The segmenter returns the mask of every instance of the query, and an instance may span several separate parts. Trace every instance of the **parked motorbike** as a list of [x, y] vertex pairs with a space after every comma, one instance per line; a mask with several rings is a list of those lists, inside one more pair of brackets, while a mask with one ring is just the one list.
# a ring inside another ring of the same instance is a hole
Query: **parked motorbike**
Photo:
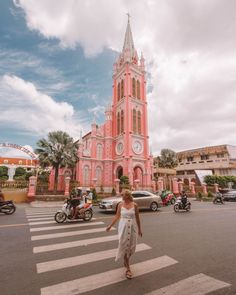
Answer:
[[221, 193], [216, 193], [214, 199], [213, 200], [213, 204], [224, 204], [224, 198]]
[[178, 211], [183, 210], [190, 211], [191, 209], [191, 204], [189, 200], [187, 200], [185, 204], [182, 202], [182, 198], [180, 197], [178, 197], [175, 202], [174, 207], [174, 211], [176, 212], [180, 212]]
[[[73, 218], [73, 210], [72, 201], [71, 199], [67, 199], [65, 203], [63, 204], [62, 209], [56, 212], [54, 218], [57, 223], [62, 223], [66, 221], [67, 219], [70, 220]], [[89, 221], [92, 219], [93, 213], [92, 204], [84, 203], [82, 207], [78, 210], [77, 215], [74, 219], [77, 220], [82, 219], [85, 221]]]
[[9, 215], [13, 214], [16, 210], [16, 208], [13, 202], [14, 201], [1, 201], [0, 204], [0, 213], [6, 213], [4, 214]]
[[175, 196], [174, 195], [171, 191], [165, 190], [163, 190], [161, 194], [161, 197], [163, 206], [168, 206], [170, 204], [174, 204], [176, 200]]

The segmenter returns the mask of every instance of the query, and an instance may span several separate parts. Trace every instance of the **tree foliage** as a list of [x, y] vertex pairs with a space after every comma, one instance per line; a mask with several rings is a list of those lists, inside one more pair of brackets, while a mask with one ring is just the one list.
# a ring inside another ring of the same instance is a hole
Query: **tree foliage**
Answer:
[[54, 188], [55, 193], [57, 189], [58, 176], [59, 170], [61, 168], [67, 167], [71, 168], [75, 167], [78, 158], [77, 154], [78, 146], [73, 140], [73, 138], [69, 136], [66, 132], [60, 131], [56, 131], [48, 133], [48, 139], [42, 139], [37, 142], [38, 147], [35, 151], [38, 155], [40, 164], [42, 168], [51, 167], [55, 169]]
[[176, 154], [173, 150], [169, 149], [162, 149], [161, 151], [161, 155], [156, 158], [155, 157], [154, 163], [155, 163], [161, 168], [175, 168], [178, 164], [178, 162]]
[[5, 166], [0, 166], [0, 180], [7, 180], [8, 178], [8, 168]]
[[212, 175], [209, 175], [205, 176], [204, 180], [207, 185], [214, 185], [216, 182], [222, 188], [226, 188], [228, 187], [228, 183], [233, 183], [233, 188], [236, 188], [236, 176], [222, 176]]

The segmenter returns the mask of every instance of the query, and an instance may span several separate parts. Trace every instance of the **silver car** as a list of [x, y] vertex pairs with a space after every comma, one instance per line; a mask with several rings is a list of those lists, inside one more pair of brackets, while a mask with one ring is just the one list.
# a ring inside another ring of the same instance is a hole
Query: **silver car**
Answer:
[[[133, 191], [132, 194], [134, 201], [138, 205], [139, 209], [150, 209], [153, 211], [157, 211], [160, 206], [161, 208], [162, 201], [160, 196], [152, 193], [148, 191]], [[122, 196], [115, 196], [117, 197], [112, 197], [103, 199], [99, 204], [99, 208], [104, 211], [111, 211], [116, 212], [118, 204], [122, 201]]]

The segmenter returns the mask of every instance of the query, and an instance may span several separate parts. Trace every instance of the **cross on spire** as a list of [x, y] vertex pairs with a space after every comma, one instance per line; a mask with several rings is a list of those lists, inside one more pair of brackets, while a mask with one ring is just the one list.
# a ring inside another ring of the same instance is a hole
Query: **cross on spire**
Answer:
[[128, 17], [128, 22], [130, 22], [131, 15], [128, 13], [130, 12], [126, 13]]

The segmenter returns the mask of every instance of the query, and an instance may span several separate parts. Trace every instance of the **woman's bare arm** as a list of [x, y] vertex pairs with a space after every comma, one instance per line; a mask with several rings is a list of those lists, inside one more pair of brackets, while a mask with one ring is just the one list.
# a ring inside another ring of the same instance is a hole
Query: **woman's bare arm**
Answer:
[[138, 233], [140, 237], [142, 237], [141, 224], [140, 220], [139, 213], [138, 205], [135, 203], [134, 202], [135, 212], [136, 221], [138, 228]]
[[111, 223], [108, 227], [107, 225], [106, 231], [109, 231], [114, 224], [120, 219], [121, 212], [121, 208], [122, 204], [121, 202], [118, 206], [116, 214]]

